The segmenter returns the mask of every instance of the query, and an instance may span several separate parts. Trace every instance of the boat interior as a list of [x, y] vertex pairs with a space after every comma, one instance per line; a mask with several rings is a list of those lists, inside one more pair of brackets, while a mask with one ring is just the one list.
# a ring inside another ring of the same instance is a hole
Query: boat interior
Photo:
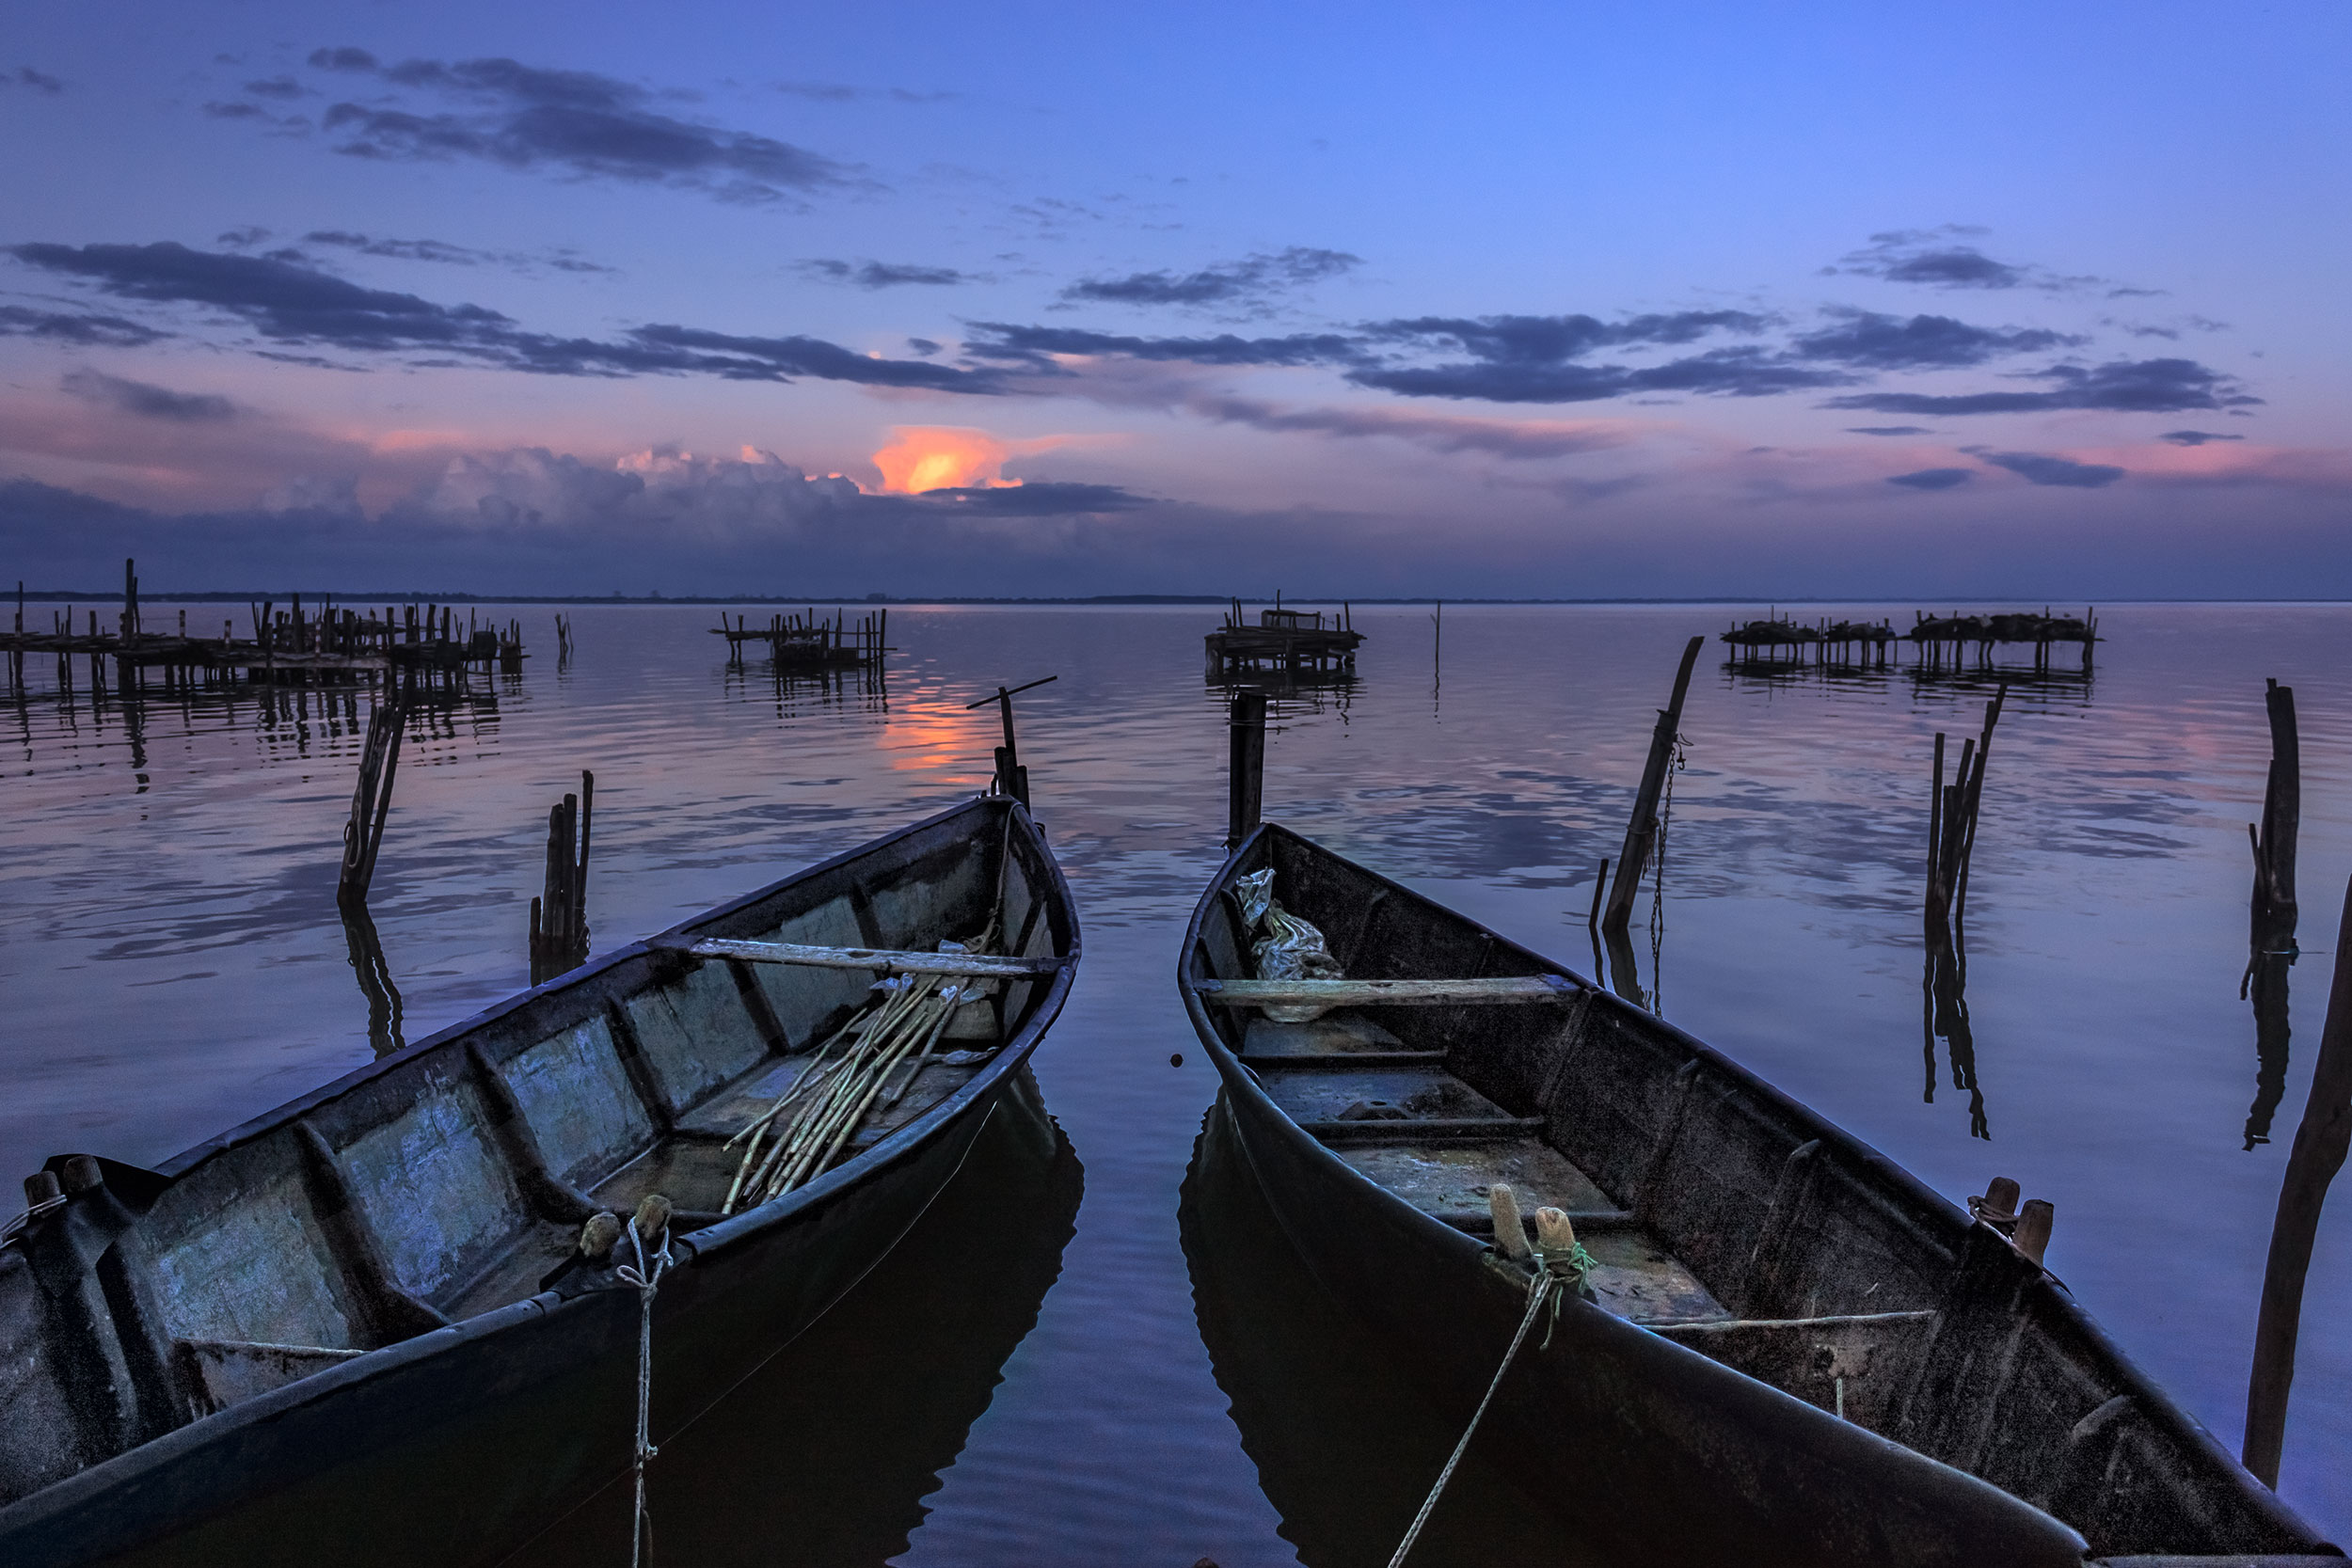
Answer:
[[[530, 1297], [577, 1250], [583, 1220], [660, 1192], [676, 1207], [675, 1232], [717, 1222], [742, 1157], [727, 1142], [776, 1101], [818, 1046], [867, 1006], [877, 984], [872, 969], [695, 956], [689, 948], [703, 939], [926, 953], [993, 929], [996, 953], [1045, 960], [1071, 953], [1076, 937], [1055, 871], [1030, 823], [1000, 800], [988, 799], [827, 864], [528, 993], [173, 1160], [160, 1174], [75, 1155], [51, 1162], [56, 1196], [0, 1253], [0, 1504], [192, 1420], [382, 1346]], [[838, 1158], [845, 1163], [957, 1092], [1026, 1023], [1051, 982], [1048, 962], [956, 1006], [940, 1042], [896, 1101], [858, 1122]]]
[[[1907, 1174], [1688, 1035], [1448, 911], [1283, 830], [1268, 826], [1248, 841], [1201, 913], [1189, 974], [1222, 1040], [1282, 1112], [1356, 1172], [1445, 1225], [1491, 1243], [1490, 1188], [1507, 1182], [1527, 1217], [1540, 1205], [1565, 1210], [1595, 1263], [1588, 1284], [1604, 1310], [1807, 1402], [1985, 1480], [2073, 1525], [2099, 1552], [2296, 1550], [2310, 1544], [2198, 1428], [2122, 1358], [2056, 1282], [1993, 1227], [1972, 1221]], [[1339, 1006], [1308, 1022], [1283, 1022], [1200, 984], [1256, 975], [1234, 879], [1270, 866], [1281, 909], [1317, 927], [1348, 980], [1562, 976], [1571, 985], [1500, 987], [1475, 1004]]]

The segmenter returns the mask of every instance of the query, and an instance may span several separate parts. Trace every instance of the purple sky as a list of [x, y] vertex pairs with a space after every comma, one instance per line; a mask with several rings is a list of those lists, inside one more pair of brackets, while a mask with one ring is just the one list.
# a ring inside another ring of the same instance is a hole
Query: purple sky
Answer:
[[870, 6], [822, 17], [749, 7], [620, 8], [8, 5], [1, 47], [0, 540], [35, 587], [103, 586], [135, 552], [151, 592], [242, 587], [564, 593], [1257, 593], [1484, 595], [2334, 596], [2352, 593], [2344, 311], [2347, 20], [2340, 8], [2298, 3], [2225, 18], [2184, 6], [1809, 7], [1798, 22], [1751, 8], [1187, 8]]

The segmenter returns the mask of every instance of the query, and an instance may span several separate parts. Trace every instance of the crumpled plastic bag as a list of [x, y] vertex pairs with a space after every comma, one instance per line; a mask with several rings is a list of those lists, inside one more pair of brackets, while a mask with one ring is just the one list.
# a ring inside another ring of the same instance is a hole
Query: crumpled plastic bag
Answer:
[[[1273, 895], [1274, 869], [1270, 868], [1233, 880], [1247, 927], [1263, 932], [1251, 946], [1258, 979], [1320, 979], [1343, 977], [1343, 969], [1329, 951], [1323, 934], [1315, 926], [1285, 911]], [[1263, 1009], [1268, 1019], [1280, 1022], [1305, 1022], [1320, 1016], [1327, 1008], [1312, 1004], [1265, 1005]]]

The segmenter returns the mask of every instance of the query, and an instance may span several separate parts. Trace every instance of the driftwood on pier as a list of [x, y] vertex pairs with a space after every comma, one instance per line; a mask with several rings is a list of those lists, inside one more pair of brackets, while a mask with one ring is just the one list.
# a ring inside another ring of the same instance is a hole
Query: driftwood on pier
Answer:
[[712, 632], [727, 640], [729, 666], [742, 667], [749, 644], [765, 643], [766, 655], [779, 672], [813, 672], [869, 668], [882, 665], [887, 653], [887, 609], [868, 613], [852, 625], [840, 608], [828, 619], [811, 608], [802, 614], [773, 614], [766, 626], [750, 625], [747, 616], [738, 613], [731, 626], [723, 611]]
[[1278, 594], [1275, 606], [1259, 610], [1256, 624], [1250, 625], [1238, 599], [1232, 601], [1219, 628], [1205, 635], [1206, 679], [1220, 686], [1236, 682], [1304, 684], [1343, 682], [1353, 677], [1356, 654], [1365, 638], [1352, 627], [1352, 606], [1343, 603], [1336, 613], [1282, 607]]
[[123, 605], [111, 630], [102, 630], [97, 611], [89, 611], [85, 628], [77, 630], [72, 610], [55, 612], [49, 632], [24, 626], [21, 583], [15, 624], [0, 635], [12, 682], [23, 688], [23, 655], [46, 652], [59, 657], [62, 687], [74, 657], [87, 657], [92, 685], [102, 680], [110, 660], [117, 684], [130, 690], [153, 672], [169, 687], [244, 680], [282, 684], [373, 683], [416, 689], [461, 686], [471, 668], [518, 673], [525, 656], [519, 621], [500, 626], [460, 622], [454, 608], [435, 604], [382, 607], [381, 613], [326, 603], [306, 609], [299, 594], [283, 610], [271, 600], [249, 605], [249, 637], [238, 637], [234, 621], [223, 622], [218, 638], [190, 632], [185, 610], [179, 612], [176, 631], [146, 629], [135, 562], [126, 561]]

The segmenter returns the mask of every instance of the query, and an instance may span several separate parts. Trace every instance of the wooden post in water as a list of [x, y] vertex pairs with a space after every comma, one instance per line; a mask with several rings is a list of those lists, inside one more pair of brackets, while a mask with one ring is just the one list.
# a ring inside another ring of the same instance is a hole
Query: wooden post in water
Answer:
[[2292, 689], [2268, 680], [2265, 701], [2273, 748], [2261, 824], [2249, 827], [2255, 864], [2251, 909], [2251, 945], [2256, 952], [2293, 949], [2297, 915], [2295, 871], [2299, 818], [2299, 742]]
[[2290, 1151], [2276, 1214], [2263, 1288], [2249, 1392], [2243, 1463], [2265, 1485], [2277, 1486], [2305, 1283], [2325, 1196], [2352, 1143], [2352, 885], [2348, 885], [2339, 936], [2333, 982], [2309, 1099]]
[[1243, 688], [1232, 692], [1229, 705], [1229, 829], [1224, 845], [1230, 854], [1262, 822], [1263, 768], [1267, 700], [1264, 692]]
[[1009, 689], [999, 687], [995, 694], [964, 705], [968, 712], [993, 702], [1000, 706], [1004, 744], [995, 749], [995, 771], [990, 793], [1013, 797], [1025, 808], [1029, 806], [1027, 770], [1019, 763], [1011, 701], [1012, 696], [1057, 680], [1058, 675], [1050, 675]]
[[364, 909], [387, 819], [405, 724], [405, 709], [396, 696], [378, 702], [372, 710], [349, 820], [344, 829], [344, 848], [338, 886], [338, 904], [345, 910]]
[[531, 982], [535, 985], [580, 965], [587, 957], [590, 936], [586, 916], [587, 875], [593, 819], [594, 773], [583, 769], [580, 793], [564, 795], [559, 804], [550, 808], [542, 896], [531, 901]]
[[1673, 757], [1686, 694], [1695, 662], [1707, 641], [1703, 635], [1689, 640], [1680, 663], [1668, 707], [1659, 711], [1650, 751], [1616, 867], [1615, 878], [1601, 919], [1604, 930], [1623, 932], [1629, 919], [1630, 910], [1657, 837], [1657, 808]]

